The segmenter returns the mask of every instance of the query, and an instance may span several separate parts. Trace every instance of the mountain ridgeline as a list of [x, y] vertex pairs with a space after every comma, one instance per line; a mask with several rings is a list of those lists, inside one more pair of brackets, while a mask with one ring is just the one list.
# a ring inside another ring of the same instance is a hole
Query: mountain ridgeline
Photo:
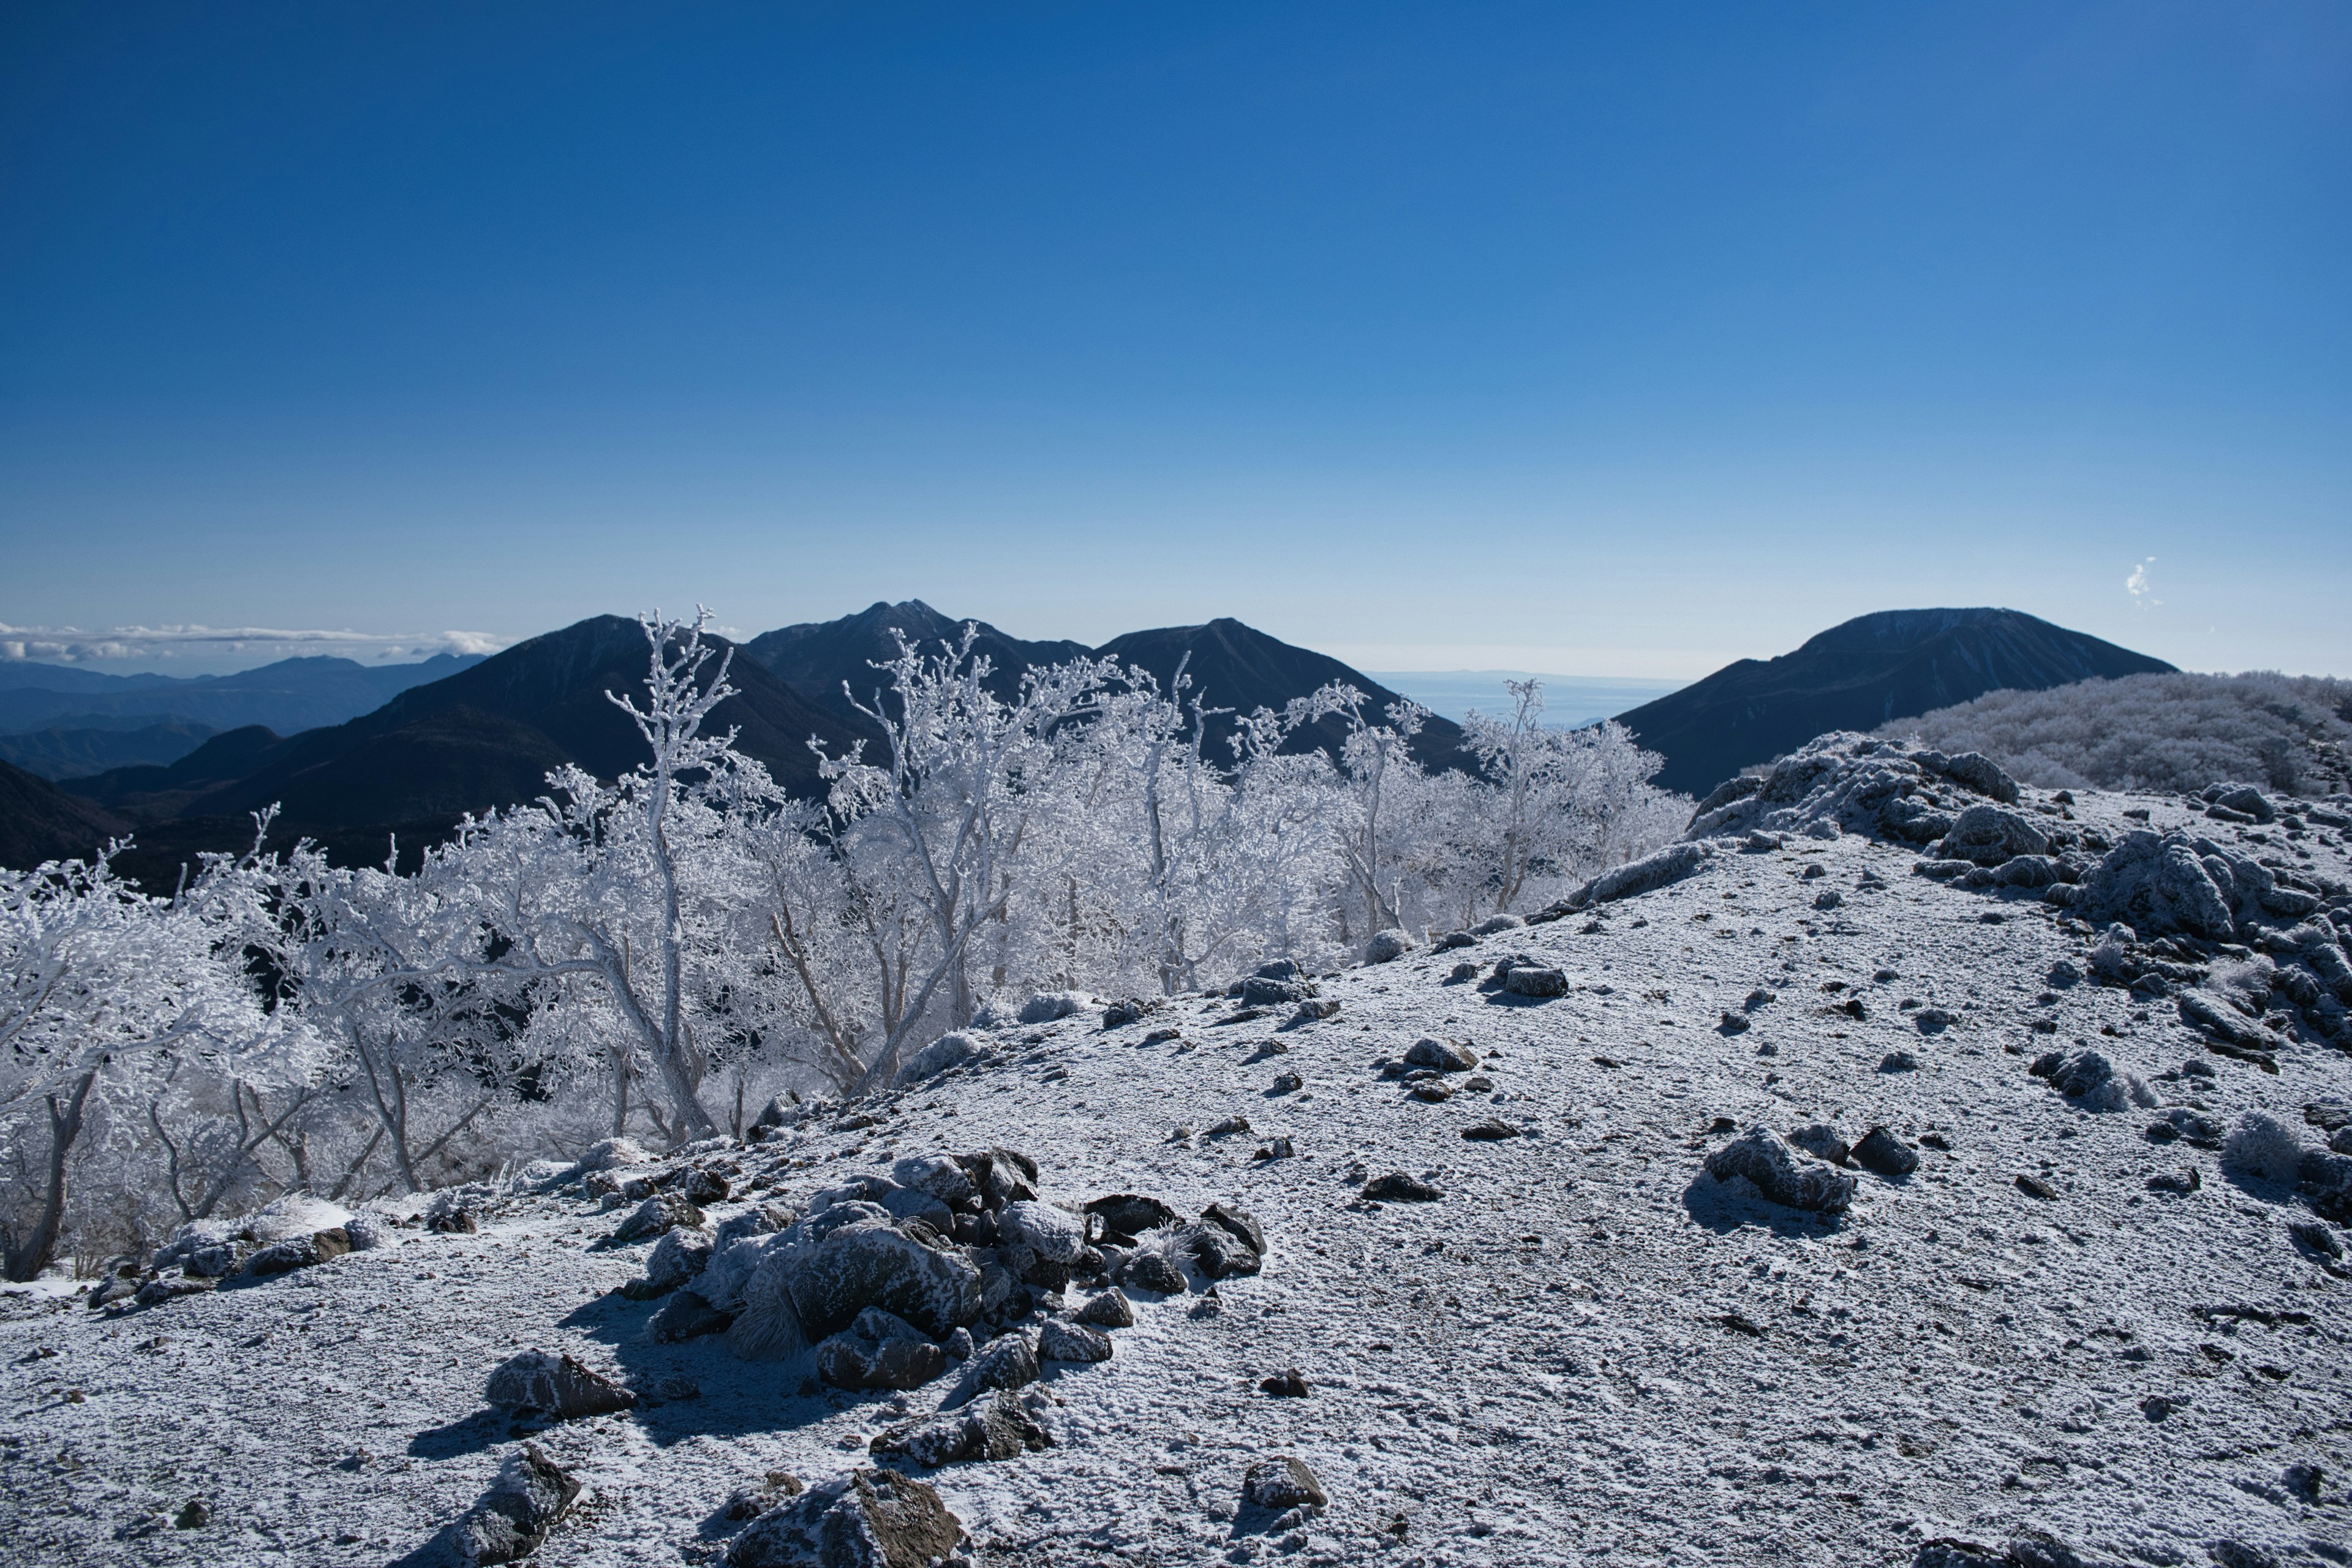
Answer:
[[[396, 834], [405, 860], [446, 835], [462, 816], [536, 798], [550, 771], [571, 763], [607, 779], [635, 766], [644, 746], [632, 722], [606, 696], [641, 692], [647, 650], [637, 622], [610, 616], [590, 618], [402, 689], [365, 713], [289, 735], [261, 723], [229, 726], [169, 763], [114, 767], [56, 784], [0, 763], [0, 861], [19, 866], [92, 852], [110, 836], [136, 833], [120, 868], [152, 887], [167, 887], [198, 851], [240, 849], [251, 842], [251, 814], [275, 804], [281, 809], [272, 841], [310, 837], [343, 863], [380, 861]], [[1771, 661], [1741, 660], [1690, 688], [1622, 716], [1645, 744], [1667, 757], [1660, 783], [1695, 795], [1748, 763], [1767, 761], [1830, 729], [1867, 729], [2010, 686], [2035, 689], [2171, 667], [2012, 611], [1983, 609], [1889, 612], [1853, 620]], [[825, 622], [784, 626], [740, 645], [729, 676], [738, 691], [712, 715], [790, 791], [812, 796], [822, 788], [811, 741], [835, 753], [881, 738], [858, 704], [873, 709], [900, 636], [929, 652], [961, 644], [966, 623], [912, 600]], [[973, 622], [974, 650], [990, 659], [992, 689], [1011, 697], [1024, 671], [1088, 655], [1113, 657], [1170, 687], [1181, 667], [1192, 694], [1225, 713], [1211, 722], [1209, 754], [1222, 761], [1235, 713], [1281, 706], [1335, 681], [1358, 688], [1377, 721], [1399, 696], [1340, 662], [1222, 617], [1202, 625], [1130, 632], [1093, 649], [1071, 641], [1026, 641]], [[67, 691], [5, 686], [0, 699], [31, 689], [79, 701], [149, 700], [213, 684], [135, 678], [122, 689], [89, 684]], [[1425, 767], [1466, 766], [1460, 727], [1432, 715], [1412, 747]], [[1339, 753], [1346, 722], [1329, 716], [1293, 735], [1290, 748]]]
[[1664, 698], [1619, 716], [1643, 745], [1667, 758], [1655, 782], [1667, 788], [1699, 796], [1746, 767], [1786, 754], [1820, 734], [1843, 729], [1865, 731], [2005, 689], [2039, 690], [2091, 679], [2172, 672], [2174, 666], [2016, 611], [1995, 608], [1892, 610], [1860, 616], [1817, 635], [1792, 652], [1767, 660], [1742, 659]]

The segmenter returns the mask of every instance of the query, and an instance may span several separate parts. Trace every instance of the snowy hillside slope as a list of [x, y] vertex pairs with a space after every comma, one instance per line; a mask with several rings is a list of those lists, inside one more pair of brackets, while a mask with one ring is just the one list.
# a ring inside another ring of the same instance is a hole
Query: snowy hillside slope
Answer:
[[[803, 1124], [704, 1159], [736, 1170], [713, 1222], [931, 1154], [1004, 1147], [1033, 1156], [1046, 1201], [1143, 1193], [1190, 1216], [1223, 1199], [1263, 1224], [1264, 1272], [1133, 1299], [1108, 1362], [1045, 1363], [1051, 1447], [1001, 1460], [919, 1468], [986, 1563], [1908, 1563], [1948, 1537], [2025, 1563], [2352, 1562], [2352, 1306], [2309, 1193], [2242, 1136], [2231, 1158], [2202, 1145], [2256, 1111], [2277, 1117], [2313, 1164], [2352, 1100], [2352, 1058], [2284, 1004], [2212, 1050], [2182, 996], [2225, 996], [2263, 962], [2248, 945], [2137, 945], [2137, 990], [2099, 983], [2103, 933], [2031, 887], [1969, 887], [1916, 873], [1920, 847], [1852, 834], [1714, 839], [1685, 879], [1538, 924], [1321, 979], [1322, 1020], [1193, 995], [1107, 1029], [1099, 1010], [973, 1036], [994, 1059]], [[471, 1235], [390, 1223], [375, 1248], [140, 1309], [18, 1296], [0, 1326], [0, 1559], [27, 1563], [425, 1563], [526, 1435], [584, 1489], [531, 1562], [560, 1565], [722, 1562], [730, 1494], [776, 1471], [814, 1486], [873, 1463], [868, 1440], [946, 1398], [959, 1369], [902, 1394], [815, 1388], [809, 1361], [740, 1361], [719, 1336], [656, 1343], [646, 1326], [666, 1303], [616, 1295], [656, 1247], [611, 1240], [630, 1208], [546, 1180], [456, 1194], [479, 1223]], [[2344, 824], [2250, 825], [2168, 798], [2024, 794], [2018, 815], [2101, 840], [2182, 828], [2345, 898]], [[1833, 1215], [1781, 1207], [1704, 1163], [1755, 1125], [1785, 1134], [1817, 1123], [1852, 1142], [1883, 1125], [1921, 1161], [1903, 1178], [1850, 1164], [1851, 1207]], [[638, 1391], [637, 1409], [543, 1426], [485, 1406], [492, 1370], [526, 1348], [567, 1352]], [[1330, 1499], [1319, 1512], [1244, 1506], [1244, 1471], [1272, 1455], [1303, 1459]], [[2045, 1052], [2096, 1048], [2116, 1070], [2073, 1099], [2032, 1068]], [[1469, 1045], [1475, 1067], [1409, 1079], [1394, 1070], [1422, 1037]], [[1524, 994], [1481, 982], [1514, 954], [1564, 976], [1564, 995]], [[1440, 1189], [1433, 1201], [1374, 1203], [1361, 1190], [1395, 1173]], [[1296, 1368], [1304, 1398], [1260, 1390]]]

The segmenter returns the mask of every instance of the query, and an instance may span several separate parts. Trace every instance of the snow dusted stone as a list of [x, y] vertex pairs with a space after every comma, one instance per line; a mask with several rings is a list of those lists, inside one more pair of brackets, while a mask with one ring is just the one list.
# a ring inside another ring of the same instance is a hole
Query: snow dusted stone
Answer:
[[1182, 1271], [1166, 1252], [1156, 1247], [1142, 1247], [1130, 1253], [1113, 1268], [1113, 1276], [1118, 1284], [1165, 1295], [1183, 1294], [1189, 1290], [1189, 1285]]
[[734, 1322], [734, 1313], [719, 1310], [696, 1289], [681, 1289], [674, 1292], [647, 1323], [648, 1336], [657, 1342], [669, 1343], [726, 1331]]
[[1381, 964], [1393, 962], [1416, 948], [1418, 944], [1411, 935], [1401, 929], [1391, 928], [1374, 933], [1368, 942], [1364, 950], [1364, 963], [1368, 964]]
[[1381, 1202], [1432, 1202], [1440, 1200], [1445, 1195], [1442, 1189], [1403, 1173], [1392, 1173], [1370, 1180], [1361, 1190], [1361, 1196], [1369, 1200]]
[[1089, 1201], [1085, 1206], [1087, 1214], [1097, 1216], [1102, 1227], [1104, 1240], [1128, 1244], [1148, 1232], [1179, 1224], [1180, 1215], [1164, 1202], [1148, 1195], [1124, 1193], [1108, 1194]]
[[1705, 1170], [1719, 1182], [1744, 1176], [1768, 1200], [1791, 1208], [1827, 1214], [1842, 1213], [1850, 1205], [1857, 1186], [1856, 1177], [1801, 1153], [1787, 1142], [1760, 1125], [1706, 1156]]
[[1851, 1147], [1832, 1125], [1816, 1123], [1798, 1128], [1788, 1134], [1788, 1141], [1793, 1145], [1833, 1164], [1846, 1164]]
[[1036, 1198], [1039, 1172], [1035, 1162], [1024, 1154], [998, 1146], [957, 1159], [988, 1210], [994, 1214], [1010, 1203]]
[[1136, 1321], [1131, 1303], [1118, 1287], [1113, 1286], [1089, 1299], [1079, 1310], [1078, 1316], [1084, 1321], [1106, 1328], [1131, 1328]]
[[2223, 1145], [2221, 1163], [2225, 1170], [2271, 1182], [2295, 1182], [2305, 1151], [2296, 1131], [2281, 1119], [2263, 1111], [2244, 1112]]
[[2180, 1017], [2186, 1023], [2237, 1050], [2265, 1057], [2284, 1047], [2287, 1042], [2265, 1026], [2244, 1016], [2221, 998], [2200, 988], [2182, 990], [2176, 1002]]
[[666, 1233], [648, 1257], [645, 1268], [645, 1283], [656, 1293], [669, 1291], [703, 1273], [712, 1254], [714, 1236], [708, 1228], [680, 1226]]
[[869, 1442], [869, 1451], [881, 1458], [910, 1460], [928, 1468], [961, 1461], [1003, 1461], [1052, 1447], [1054, 1439], [1041, 1418], [1044, 1396], [1034, 1395], [1037, 1405], [1009, 1390], [993, 1390], [954, 1408], [890, 1428]]
[[2258, 789], [2250, 784], [2225, 788], [2211, 799], [2211, 804], [2243, 815], [2261, 824], [2269, 824], [2276, 821], [2278, 813], [2272, 801]]
[[2072, 909], [2076, 915], [2095, 924], [2123, 921], [2143, 938], [2182, 931], [2214, 940], [2229, 940], [2235, 933], [2231, 907], [2186, 835], [2134, 830], [2085, 877]]
[[2102, 1054], [2086, 1048], [2069, 1053], [2048, 1053], [2036, 1060], [2028, 1070], [2049, 1080], [2060, 1092], [2095, 1110], [2119, 1111], [2134, 1106], [2151, 1108], [2157, 1104], [2156, 1097], [2141, 1079], [2117, 1068]]
[[167, 1270], [158, 1274], [156, 1278], [139, 1286], [131, 1299], [139, 1307], [153, 1307], [182, 1297], [212, 1291], [217, 1288], [218, 1280], [213, 1277], [191, 1275], [176, 1270]]
[[1253, 976], [1244, 980], [1241, 1000], [1244, 1006], [1273, 1007], [1294, 1005], [1315, 994], [1316, 987], [1311, 982], [1297, 979], [1273, 979]]
[[279, 1198], [243, 1219], [240, 1232], [252, 1242], [265, 1246], [278, 1241], [315, 1235], [321, 1231], [342, 1229], [352, 1215], [340, 1205], [302, 1193], [291, 1193]]
[[1276, 1511], [1298, 1508], [1321, 1508], [1328, 1506], [1329, 1497], [1307, 1464], [1295, 1457], [1276, 1455], [1252, 1464], [1244, 1473], [1243, 1487], [1244, 1500], [1253, 1507]]
[[1469, 934], [1482, 938], [1507, 931], [1525, 928], [1528, 922], [1522, 916], [1502, 912], [1469, 928]]
[[729, 1568], [925, 1568], [951, 1555], [962, 1538], [961, 1525], [929, 1486], [889, 1469], [862, 1469], [815, 1487], [756, 1518], [730, 1542], [724, 1560]]
[[1850, 1152], [1852, 1161], [1883, 1176], [1893, 1177], [1906, 1176], [1916, 1171], [1920, 1162], [1917, 1152], [1884, 1126], [1874, 1126]]
[[1937, 752], [1912, 752], [1912, 759], [1975, 793], [2011, 805], [2018, 802], [2021, 791], [2017, 783], [1992, 760], [1978, 752], [1968, 752], [1946, 759]]
[[1248, 1212], [1221, 1201], [1213, 1203], [1203, 1209], [1202, 1218], [1205, 1224], [1222, 1228], [1241, 1241], [1254, 1252], [1262, 1255], [1267, 1250], [1265, 1236], [1261, 1224]]
[[1188, 1251], [1203, 1274], [1213, 1280], [1258, 1274], [1262, 1268], [1261, 1256], [1242, 1238], [1220, 1225], [1205, 1224], [1193, 1229], [1188, 1244]]
[[1468, 1046], [1431, 1037], [1424, 1037], [1415, 1041], [1406, 1053], [1404, 1058], [1408, 1066], [1444, 1072], [1466, 1071], [1476, 1066], [1479, 1060], [1476, 1051]]
[[1040, 1362], [1094, 1363], [1111, 1359], [1112, 1341], [1099, 1330], [1082, 1323], [1054, 1320], [1045, 1323], [1039, 1331], [1037, 1352]]
[[1030, 1200], [1010, 1203], [997, 1216], [1001, 1238], [1005, 1242], [1027, 1247], [1046, 1261], [1066, 1265], [1076, 1260], [1087, 1244], [1085, 1219], [1054, 1205]]
[[942, 1036], [914, 1053], [904, 1061], [894, 1080], [903, 1087], [923, 1081], [971, 1060], [982, 1047], [970, 1033], [952, 1032]]
[[1101, 1004], [1097, 998], [1083, 991], [1067, 990], [1034, 993], [1020, 1009], [1016, 1019], [1020, 1024], [1033, 1026], [1049, 1023], [1097, 1008]]
[[948, 1359], [942, 1348], [900, 1318], [874, 1307], [861, 1311], [850, 1328], [826, 1339], [816, 1348], [817, 1374], [827, 1384], [849, 1389], [912, 1389], [944, 1372]]
[[614, 1231], [614, 1240], [625, 1243], [657, 1237], [681, 1226], [699, 1230], [704, 1225], [704, 1217], [699, 1208], [680, 1194], [657, 1192], [646, 1198]]
[[262, 1247], [247, 1258], [244, 1268], [246, 1273], [262, 1278], [320, 1265], [352, 1251], [347, 1233], [339, 1227], [310, 1235], [289, 1237]]
[[2051, 847], [2048, 837], [2025, 817], [1995, 805], [1975, 805], [1961, 812], [1936, 850], [1945, 859], [1964, 859], [1982, 867], [1997, 867], [2018, 856], [2045, 856]]
[[536, 1349], [516, 1353], [492, 1373], [484, 1394], [489, 1405], [568, 1420], [634, 1408], [637, 1402], [635, 1394], [568, 1354], [557, 1354]]
[[1025, 1333], [1016, 1331], [997, 1335], [979, 1349], [965, 1364], [953, 1402], [960, 1403], [989, 1389], [1018, 1389], [1038, 1381], [1039, 1366], [1035, 1349]]
[[1508, 994], [1536, 998], [1558, 997], [1569, 994], [1570, 984], [1564, 972], [1553, 967], [1523, 965], [1513, 967], [1505, 977], [1503, 989]]
[[1674, 845], [1599, 876], [1569, 895], [1557, 908], [1563, 911], [1580, 910], [1603, 902], [1613, 901], [1652, 891], [1685, 879], [1701, 869], [1711, 857], [1711, 849], [1702, 843], [1685, 843]]
[[460, 1564], [502, 1564], [519, 1561], [538, 1549], [580, 1494], [581, 1485], [534, 1445], [528, 1443], [508, 1455], [495, 1481], [482, 1498], [453, 1526], [448, 1535], [452, 1557]]
[[950, 1208], [960, 1207], [974, 1197], [977, 1193], [964, 1169], [948, 1155], [939, 1154], [901, 1158], [892, 1166], [892, 1177], [900, 1186], [926, 1194]]
[[398, 1240], [392, 1229], [380, 1215], [361, 1213], [351, 1215], [341, 1226], [351, 1244], [352, 1250], [358, 1252], [371, 1251], [396, 1245]]
[[867, 1307], [878, 1307], [898, 1315], [935, 1339], [975, 1320], [981, 1311], [979, 1270], [961, 1252], [944, 1241], [934, 1243], [887, 1220], [861, 1219], [826, 1233], [813, 1245], [787, 1246], [762, 1266], [761, 1274], [781, 1268], [800, 1322], [810, 1335], [830, 1334], [846, 1327]]
[[614, 1137], [604, 1140], [591, 1146], [581, 1157], [573, 1168], [575, 1174], [581, 1176], [594, 1173], [652, 1163], [655, 1156], [626, 1137]]

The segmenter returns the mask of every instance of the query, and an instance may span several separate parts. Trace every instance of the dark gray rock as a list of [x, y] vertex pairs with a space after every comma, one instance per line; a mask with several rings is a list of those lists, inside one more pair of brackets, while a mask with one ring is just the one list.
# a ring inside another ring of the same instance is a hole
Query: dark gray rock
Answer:
[[1804, 1211], [1829, 1214], [1843, 1213], [1850, 1205], [1858, 1185], [1855, 1176], [1804, 1154], [1767, 1128], [1759, 1126], [1706, 1156], [1705, 1171], [1719, 1182], [1745, 1177], [1769, 1201]]
[[2234, 921], [2230, 902], [2213, 879], [2189, 837], [2177, 832], [2162, 836], [2145, 829], [2133, 831], [2084, 878], [2072, 911], [2095, 925], [2123, 921], [2142, 938], [2181, 932], [2225, 942], [2234, 936]]
[[534, 1445], [526, 1443], [508, 1456], [489, 1490], [450, 1529], [452, 1554], [460, 1563], [488, 1565], [517, 1562], [538, 1550], [579, 1495], [582, 1486]]
[[1026, 1246], [1048, 1261], [1065, 1264], [1074, 1262], [1087, 1244], [1085, 1218], [1053, 1205], [1036, 1201], [1022, 1201], [1008, 1205], [997, 1217], [1001, 1242]]
[[571, 1420], [634, 1408], [638, 1402], [635, 1394], [568, 1355], [530, 1349], [509, 1358], [493, 1372], [485, 1389], [487, 1403], [512, 1410], [533, 1412], [551, 1419]]
[[1181, 1222], [1178, 1213], [1159, 1199], [1138, 1194], [1112, 1194], [1089, 1201], [1085, 1206], [1086, 1212], [1099, 1220], [1104, 1238], [1127, 1244], [1149, 1231], [1174, 1226]]
[[313, 1267], [343, 1256], [352, 1250], [347, 1233], [339, 1226], [308, 1235], [288, 1237], [257, 1249], [247, 1258], [243, 1268], [247, 1275], [266, 1277]]
[[825, 1232], [813, 1246], [804, 1245], [789, 1250], [785, 1279], [792, 1307], [811, 1339], [839, 1332], [868, 1307], [877, 1307], [907, 1321], [928, 1336], [938, 1338], [981, 1316], [980, 1270], [958, 1247], [911, 1222], [861, 1218]]
[[1113, 1268], [1113, 1278], [1116, 1283], [1133, 1289], [1166, 1295], [1183, 1294], [1190, 1289], [1184, 1274], [1167, 1255], [1155, 1247], [1144, 1247], [1129, 1254]]
[[902, 1319], [876, 1308], [866, 1308], [848, 1328], [824, 1340], [816, 1348], [818, 1377], [833, 1386], [858, 1390], [879, 1389], [907, 1390], [919, 1386], [944, 1372], [948, 1359], [942, 1348]]
[[1883, 1126], [1874, 1126], [1852, 1150], [1852, 1161], [1883, 1176], [1898, 1177], [1908, 1175], [1916, 1170], [1920, 1162], [1916, 1151]]
[[656, 1342], [674, 1342], [726, 1331], [733, 1324], [735, 1314], [717, 1309], [699, 1293], [688, 1288], [674, 1292], [647, 1323], [647, 1332]]
[[1121, 1290], [1115, 1286], [1106, 1289], [1088, 1300], [1079, 1310], [1078, 1316], [1085, 1321], [1103, 1328], [1126, 1328], [1133, 1326], [1136, 1321], [1131, 1303]]
[[1053, 1446], [1052, 1435], [1022, 1394], [1001, 1389], [988, 1392], [962, 1405], [890, 1428], [869, 1442], [869, 1451], [883, 1458], [910, 1460], [928, 1468], [962, 1461], [1004, 1461]]
[[2021, 815], [1995, 805], [1971, 805], [1959, 814], [1936, 851], [1941, 858], [1968, 860], [1978, 866], [1997, 866], [2021, 855], [2045, 856], [2052, 847], [2048, 837], [2037, 826]]
[[889, 1469], [862, 1469], [814, 1488], [755, 1519], [730, 1543], [724, 1559], [729, 1568], [921, 1568], [954, 1554], [962, 1538], [961, 1525], [929, 1486]]
[[1475, 1050], [1465, 1045], [1439, 1039], [1433, 1037], [1423, 1037], [1406, 1052], [1404, 1059], [1410, 1066], [1442, 1072], [1465, 1071], [1478, 1064], [1479, 1057]]
[[957, 1385], [957, 1402], [991, 1389], [1017, 1389], [1036, 1382], [1040, 1373], [1035, 1348], [1024, 1333], [1015, 1331], [997, 1335], [979, 1349], [966, 1363]]
[[704, 1227], [704, 1216], [700, 1209], [680, 1193], [657, 1192], [646, 1198], [613, 1232], [615, 1242], [634, 1242], [659, 1236], [681, 1226], [699, 1230]]
[[1205, 1224], [1220, 1227], [1235, 1237], [1254, 1252], [1263, 1255], [1266, 1249], [1265, 1235], [1261, 1225], [1250, 1213], [1221, 1201], [1213, 1203], [1203, 1209], [1201, 1218]]
[[1504, 990], [1508, 994], [1536, 998], [1556, 997], [1567, 994], [1570, 987], [1564, 973], [1559, 969], [1546, 966], [1517, 966], [1509, 971], [1504, 980]]
[[1442, 1189], [1402, 1173], [1392, 1173], [1369, 1181], [1361, 1190], [1361, 1196], [1370, 1200], [1382, 1202], [1433, 1202], [1445, 1196]]
[[1328, 1506], [1329, 1498], [1310, 1468], [1296, 1457], [1276, 1455], [1252, 1464], [1244, 1473], [1243, 1488], [1244, 1500], [1253, 1507], [1277, 1511], [1297, 1508], [1321, 1508]]
[[1594, 878], [1561, 901], [1562, 910], [1573, 911], [1648, 892], [1688, 878], [1706, 865], [1712, 852], [1702, 843], [1677, 844]]
[[1203, 1224], [1194, 1229], [1189, 1243], [1189, 1252], [1201, 1271], [1213, 1280], [1258, 1274], [1262, 1267], [1260, 1255], [1233, 1232], [1216, 1224]]
[[1307, 1397], [1312, 1394], [1311, 1386], [1295, 1366], [1281, 1373], [1266, 1377], [1259, 1383], [1260, 1391], [1276, 1397]]
[[1056, 1320], [1046, 1322], [1040, 1328], [1036, 1352], [1040, 1362], [1094, 1363], [1109, 1360], [1114, 1351], [1109, 1336], [1088, 1324]]
[[1792, 1145], [1832, 1164], [1845, 1165], [1851, 1147], [1832, 1125], [1817, 1123], [1800, 1127], [1787, 1134], [1787, 1140]]
[[1367, 943], [1364, 952], [1364, 962], [1369, 964], [1380, 964], [1393, 962], [1412, 951], [1418, 945], [1406, 931], [1391, 928], [1375, 933]]

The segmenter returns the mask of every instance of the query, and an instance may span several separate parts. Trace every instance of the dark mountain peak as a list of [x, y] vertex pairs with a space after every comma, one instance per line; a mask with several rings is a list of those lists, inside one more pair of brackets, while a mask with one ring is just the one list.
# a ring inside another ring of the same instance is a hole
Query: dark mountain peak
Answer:
[[941, 645], [960, 646], [967, 624], [975, 629], [974, 653], [988, 658], [992, 672], [988, 685], [1001, 697], [1012, 697], [1026, 669], [1066, 662], [1089, 651], [1082, 644], [1066, 641], [1029, 641], [1014, 637], [984, 622], [949, 616], [919, 599], [893, 604], [878, 601], [863, 611], [831, 622], [792, 625], [761, 635], [743, 645], [748, 653], [814, 704], [863, 731], [867, 722], [845, 696], [844, 684], [867, 704], [886, 679], [873, 666], [897, 657], [898, 635], [925, 653], [936, 653]]
[[129, 831], [129, 825], [96, 805], [67, 793], [49, 781], [0, 761], [0, 866], [28, 869], [48, 859], [91, 858], [110, 838]]
[[1786, 753], [1819, 734], [1836, 730], [1866, 730], [2004, 689], [2042, 689], [2094, 678], [2171, 671], [2164, 662], [2011, 609], [1976, 607], [1897, 610], [1864, 615], [1816, 635], [1791, 652], [1767, 660], [1739, 659], [1689, 687], [1619, 717], [1646, 745], [1668, 758], [1656, 781], [1670, 788], [1698, 795], [1745, 767]]
[[[1151, 675], [1166, 692], [1181, 662], [1192, 693], [1209, 705], [1244, 715], [1262, 706], [1278, 711], [1289, 701], [1336, 682], [1353, 687], [1368, 697], [1366, 719], [1380, 723], [1399, 695], [1331, 657], [1289, 644], [1227, 616], [1196, 626], [1149, 629], [1118, 637], [1094, 651]], [[1452, 721], [1432, 714], [1412, 749], [1425, 765], [1437, 767], [1460, 765], [1461, 730]], [[1335, 756], [1347, 731], [1343, 720], [1328, 715], [1294, 739], [1296, 751], [1321, 749]], [[1223, 761], [1224, 738], [1234, 731], [1230, 716], [1212, 724], [1210, 740], [1215, 755]]]

